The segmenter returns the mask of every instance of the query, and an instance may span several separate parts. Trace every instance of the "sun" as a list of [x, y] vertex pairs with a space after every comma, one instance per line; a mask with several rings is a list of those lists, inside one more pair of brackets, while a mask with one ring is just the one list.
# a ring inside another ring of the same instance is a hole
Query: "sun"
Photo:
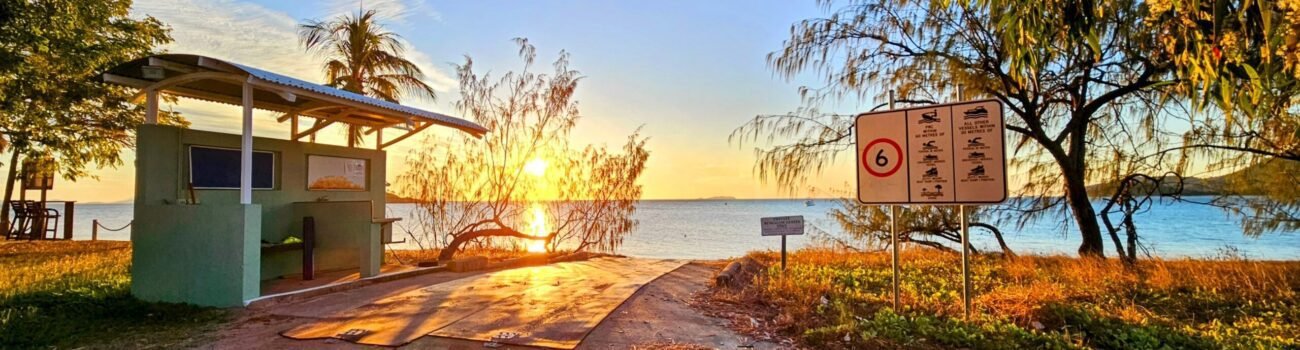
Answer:
[[526, 163], [523, 168], [524, 172], [539, 177], [544, 176], [547, 167], [547, 163], [545, 160], [538, 158], [534, 158]]

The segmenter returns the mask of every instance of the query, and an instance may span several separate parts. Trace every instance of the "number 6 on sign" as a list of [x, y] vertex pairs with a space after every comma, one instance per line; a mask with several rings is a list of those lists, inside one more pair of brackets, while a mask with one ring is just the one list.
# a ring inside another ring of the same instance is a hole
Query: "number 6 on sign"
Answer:
[[[861, 163], [871, 175], [878, 177], [887, 177], [892, 175], [898, 171], [901, 166], [902, 148], [894, 140], [883, 138], [872, 140], [867, 146], [863, 152], [864, 158]], [[874, 154], [874, 160], [870, 162], [865, 158], [870, 154]]]

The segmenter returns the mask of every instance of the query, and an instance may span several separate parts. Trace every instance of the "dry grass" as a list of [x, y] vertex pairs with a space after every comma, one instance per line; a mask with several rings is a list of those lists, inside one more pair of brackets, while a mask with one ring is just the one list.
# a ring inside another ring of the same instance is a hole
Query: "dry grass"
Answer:
[[1233, 260], [1149, 260], [1130, 267], [1116, 260], [1081, 259], [1055, 256], [1029, 256], [1010, 259], [989, 256], [974, 258], [972, 270], [977, 316], [972, 322], [962, 322], [960, 261], [957, 255], [929, 250], [907, 250], [901, 255], [900, 309], [891, 308], [889, 254], [810, 249], [793, 253], [788, 271], [781, 273], [777, 254], [756, 252], [750, 256], [773, 265], [750, 287], [736, 291], [715, 290], [710, 298], [728, 305], [758, 305], [747, 312], [761, 322], [753, 327], [802, 337], [813, 347], [867, 346], [910, 347], [950, 346], [1003, 347], [989, 341], [996, 338], [1007, 347], [1157, 348], [1164, 345], [1176, 348], [1268, 348], [1300, 346], [1300, 263]]
[[202, 342], [207, 333], [228, 316], [224, 311], [183, 305], [142, 302], [130, 296], [130, 274], [131, 249], [129, 242], [43, 241], [0, 241], [0, 348], [92, 348], [189, 347]]
[[[387, 262], [394, 262], [406, 265], [414, 265], [420, 262], [428, 262], [437, 261], [440, 250], [434, 249], [428, 249], [424, 250], [416, 249], [410, 250], [385, 250], [385, 257]], [[487, 257], [490, 262], [496, 262], [525, 256], [533, 254], [522, 250], [499, 248], [468, 248], [456, 254], [457, 257], [481, 256]]]
[[629, 348], [635, 350], [710, 350], [715, 348], [711, 348], [699, 345], [692, 344], [670, 343], [652, 343], [654, 344], [637, 345], [633, 345]]
[[128, 271], [131, 253], [129, 242], [101, 241], [95, 242], [33, 241], [0, 241], [0, 264], [3, 268], [0, 272], [0, 298], [5, 298], [24, 293], [65, 290], [81, 284], [87, 280], [101, 281], [116, 285], [129, 286]]

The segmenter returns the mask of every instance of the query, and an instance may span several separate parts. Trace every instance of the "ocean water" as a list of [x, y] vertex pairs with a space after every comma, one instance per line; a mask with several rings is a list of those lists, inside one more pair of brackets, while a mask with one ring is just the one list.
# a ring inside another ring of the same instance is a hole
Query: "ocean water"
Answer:
[[[780, 237], [760, 237], [760, 218], [770, 216], [804, 215], [806, 223], [832, 233], [839, 233], [838, 228], [825, 213], [837, 205], [834, 200], [815, 200], [813, 206], [807, 206], [804, 200], [650, 200], [641, 202], [635, 215], [640, 224], [625, 240], [619, 253], [631, 256], [661, 258], [713, 259], [739, 256], [754, 250], [779, 250]], [[1256, 238], [1244, 236], [1237, 220], [1217, 208], [1185, 203], [1164, 203], [1136, 216], [1139, 233], [1154, 255], [1167, 258], [1194, 257], [1214, 257], [1229, 247], [1252, 259], [1300, 260], [1300, 232], [1273, 232]], [[1009, 246], [1019, 254], [1073, 254], [1081, 241], [1068, 224], [1063, 228], [1062, 222], [1071, 221], [1068, 215], [1044, 218], [1019, 230], [1008, 225], [1000, 227]], [[75, 239], [90, 239], [91, 220], [97, 219], [105, 226], [117, 228], [131, 221], [132, 208], [131, 204], [86, 204], [76, 206]], [[996, 242], [983, 230], [972, 230], [972, 245], [982, 251], [997, 250]], [[390, 204], [387, 209], [391, 216], [408, 217], [416, 207], [411, 204]], [[788, 249], [796, 249], [811, 244], [810, 236], [788, 236]], [[129, 240], [129, 230], [114, 232], [100, 230], [100, 239]], [[1108, 237], [1106, 254], [1114, 254]], [[399, 249], [413, 247], [395, 246]]]

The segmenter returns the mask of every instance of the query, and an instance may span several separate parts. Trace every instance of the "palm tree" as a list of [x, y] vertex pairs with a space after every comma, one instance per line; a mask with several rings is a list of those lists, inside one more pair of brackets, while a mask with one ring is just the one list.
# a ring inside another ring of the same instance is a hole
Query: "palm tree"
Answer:
[[[344, 14], [327, 21], [309, 21], [300, 25], [299, 30], [300, 41], [307, 52], [315, 54], [325, 59], [322, 69], [326, 75], [327, 85], [348, 91], [396, 103], [405, 95], [433, 100], [437, 97], [434, 90], [423, 81], [425, 75], [415, 64], [403, 57], [405, 49], [397, 34], [387, 31], [377, 22], [376, 11], [359, 9], [356, 14]], [[359, 126], [349, 125], [347, 135], [350, 146], [360, 142], [362, 134]]]

